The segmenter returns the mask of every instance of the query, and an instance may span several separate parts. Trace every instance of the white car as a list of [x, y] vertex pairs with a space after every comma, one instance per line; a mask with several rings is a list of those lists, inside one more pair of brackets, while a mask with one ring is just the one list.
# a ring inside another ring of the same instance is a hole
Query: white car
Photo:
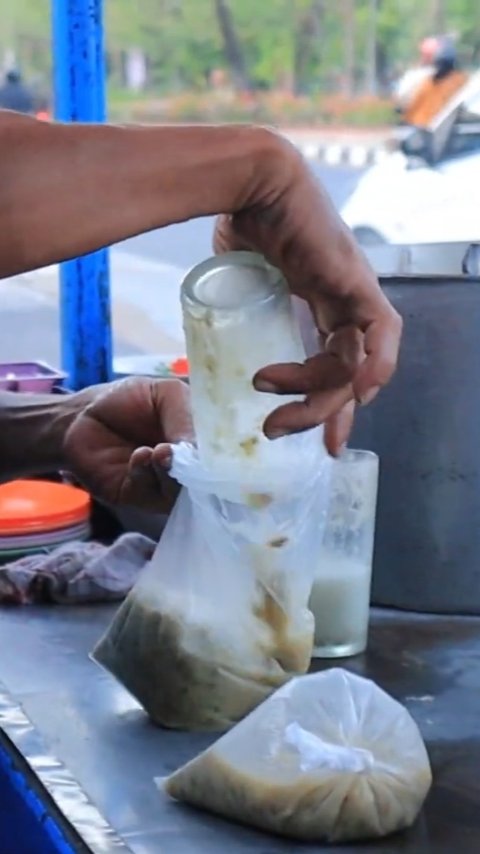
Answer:
[[477, 243], [480, 239], [480, 75], [475, 75], [456, 99], [427, 131], [410, 129], [400, 144], [400, 150], [391, 153], [365, 173], [342, 210], [342, 217], [353, 230], [360, 244], [367, 247], [388, 243], [399, 244], [429, 244], [449, 242]]

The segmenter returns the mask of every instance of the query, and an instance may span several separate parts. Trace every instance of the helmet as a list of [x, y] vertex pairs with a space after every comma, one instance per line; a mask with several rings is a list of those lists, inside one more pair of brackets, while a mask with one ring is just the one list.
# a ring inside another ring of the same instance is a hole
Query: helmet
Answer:
[[457, 58], [457, 53], [454, 41], [451, 36], [446, 35], [441, 37], [437, 41], [437, 50], [434, 59], [435, 63], [454, 63]]

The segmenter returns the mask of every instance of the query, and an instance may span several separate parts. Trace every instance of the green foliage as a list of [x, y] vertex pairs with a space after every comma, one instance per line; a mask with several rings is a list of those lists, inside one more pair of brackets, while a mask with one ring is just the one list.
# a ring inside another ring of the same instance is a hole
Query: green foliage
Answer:
[[[338, 90], [347, 64], [347, 50], [358, 92], [368, 76], [368, 63], [372, 61], [372, 31], [377, 53], [381, 51], [383, 64], [393, 73], [415, 59], [418, 40], [432, 31], [434, 11], [440, 9], [448, 29], [457, 32], [465, 60], [480, 52], [480, 0], [443, 0], [443, 4], [408, 0], [340, 0], [227, 0], [234, 26], [249, 75], [255, 86], [266, 88], [286, 88], [311, 94]], [[120, 81], [119, 69], [121, 52], [133, 46], [142, 49], [148, 57], [151, 73], [151, 86], [159, 93], [205, 88], [209, 73], [215, 68], [228, 68], [230, 58], [218, 24], [215, 0], [104, 0], [107, 42], [114, 72], [112, 83], [118, 88]], [[14, 48], [27, 71], [47, 75], [50, 68], [50, 0], [0, 0], [0, 50]], [[344, 14], [353, 5], [355, 19], [349, 23]], [[347, 28], [350, 34], [350, 49], [347, 45]]]

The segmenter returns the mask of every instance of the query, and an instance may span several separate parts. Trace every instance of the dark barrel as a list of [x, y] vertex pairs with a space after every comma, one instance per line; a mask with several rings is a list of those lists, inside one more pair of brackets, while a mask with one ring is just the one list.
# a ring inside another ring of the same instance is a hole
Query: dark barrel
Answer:
[[373, 603], [426, 612], [480, 614], [480, 278], [384, 278], [381, 286], [404, 319], [404, 337], [398, 372], [390, 385], [371, 406], [359, 411], [351, 446], [372, 449], [380, 455], [381, 465], [373, 589]]

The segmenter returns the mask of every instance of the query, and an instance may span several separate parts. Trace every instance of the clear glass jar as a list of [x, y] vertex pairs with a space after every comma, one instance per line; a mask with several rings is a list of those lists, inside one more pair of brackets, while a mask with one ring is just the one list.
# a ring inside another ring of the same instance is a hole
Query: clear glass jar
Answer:
[[342, 456], [333, 462], [330, 475], [330, 499], [322, 545], [316, 566], [309, 606], [315, 618], [315, 639], [313, 657], [318, 658], [348, 657], [363, 652], [367, 645], [378, 480], [379, 462], [377, 455], [370, 451], [346, 450]]
[[181, 296], [189, 367], [195, 430], [200, 460], [210, 470], [240, 474], [247, 467], [265, 473], [285, 464], [285, 452], [289, 437], [268, 441], [263, 432], [264, 419], [279, 405], [299, 398], [256, 392], [252, 383], [255, 372], [269, 364], [285, 362], [302, 362], [306, 356], [287, 285], [280, 272], [268, 264], [262, 256], [248, 252], [233, 252], [204, 261], [188, 273], [182, 285]]

